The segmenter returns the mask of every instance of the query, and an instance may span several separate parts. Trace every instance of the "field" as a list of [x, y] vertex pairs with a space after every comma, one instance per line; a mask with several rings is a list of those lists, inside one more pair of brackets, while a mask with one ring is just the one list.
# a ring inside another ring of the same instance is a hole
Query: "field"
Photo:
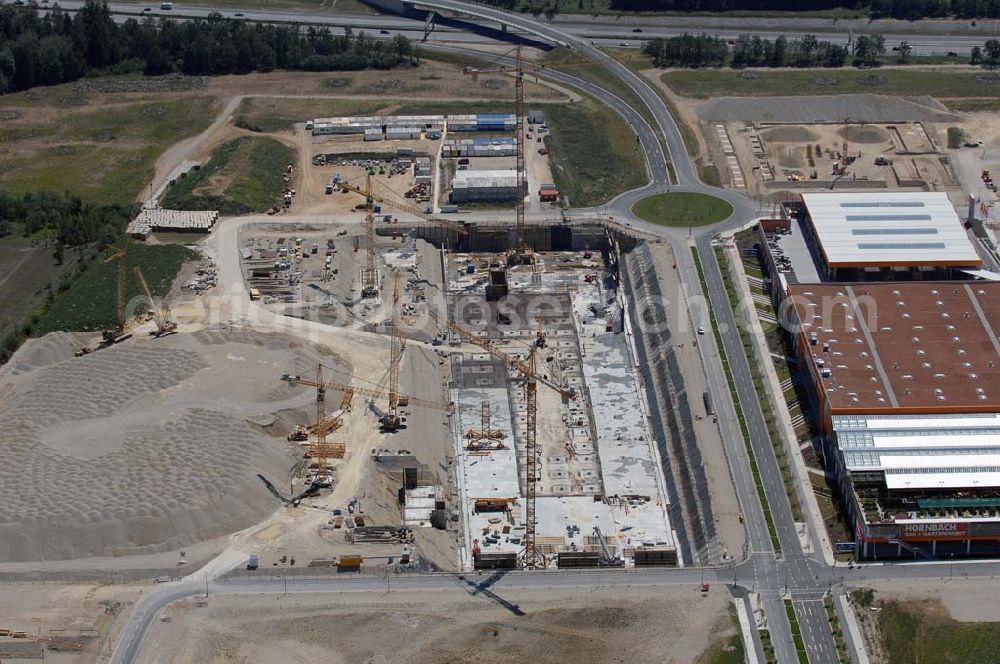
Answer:
[[167, 190], [163, 200], [163, 206], [172, 209], [217, 210], [224, 215], [235, 215], [263, 211], [280, 204], [284, 186], [283, 178], [287, 165], [294, 161], [294, 153], [292, 149], [271, 138], [243, 136], [224, 144], [216, 150], [207, 164], [178, 181]]
[[58, 266], [53, 256], [53, 247], [46, 244], [33, 243], [29, 238], [10, 237], [0, 240], [0, 339], [14, 331], [24, 318], [35, 309], [49, 285], [54, 287], [60, 276], [72, 266], [75, 253], [67, 251], [63, 266]]
[[700, 226], [719, 222], [729, 217], [733, 211], [732, 206], [720, 199], [704, 194], [680, 192], [674, 193], [660, 194], [642, 199], [633, 206], [633, 213], [648, 222], [660, 225], [677, 227]]
[[936, 602], [906, 602], [886, 601], [880, 603], [881, 609], [878, 616], [878, 627], [890, 664], [913, 662], [959, 663], [964, 662], [994, 662], [1000, 647], [1000, 623], [973, 623], [956, 621]]
[[[115, 322], [116, 282], [117, 269], [115, 262], [104, 263], [98, 260], [91, 263], [87, 268], [72, 284], [68, 290], [57, 295], [50, 308], [34, 328], [33, 335], [40, 336], [51, 331], [97, 331], [111, 326]], [[176, 245], [159, 246], [128, 242], [127, 249], [125, 280], [125, 301], [127, 307], [130, 299], [140, 295], [139, 287], [133, 275], [133, 267], [139, 265], [154, 296], [161, 296], [167, 293], [180, 267], [185, 261], [194, 257], [194, 252], [182, 246]]]
[[868, 93], [890, 95], [929, 95], [937, 97], [980, 98], [1000, 97], [1000, 74], [992, 72], [976, 72], [947, 70], [893, 69], [862, 71], [851, 68], [833, 70], [822, 69], [806, 70], [679, 70], [662, 73], [662, 80], [676, 93], [686, 97], [707, 98], [723, 96], [822, 95], [853, 93]]
[[237, 126], [253, 131], [266, 132], [290, 131], [295, 123], [301, 123], [310, 118], [375, 114], [387, 107], [387, 101], [313, 98], [297, 98], [253, 97], [244, 99], [236, 111], [235, 120]]
[[325, 661], [370, 663], [407, 662], [414, 664], [528, 662], [539, 664], [605, 664], [611, 662], [694, 662], [714, 635], [713, 627], [726, 610], [721, 594], [705, 599], [679, 588], [630, 589], [628, 600], [605, 589], [516, 591], [500, 586], [490, 589], [490, 597], [438, 592], [420, 593], [397, 589], [394, 584], [376, 599], [353, 592], [335, 600], [306, 594], [289, 595], [277, 607], [273, 598], [215, 596], [207, 606], [196, 607], [193, 601], [177, 603], [167, 609], [168, 622], [156, 622], [140, 656], [154, 652], [166, 660], [214, 664], [229, 661], [311, 661], [318, 656]]
[[641, 186], [647, 181], [644, 157], [628, 124], [613, 110], [588, 98], [577, 104], [544, 106], [545, 118], [552, 132], [544, 141], [550, 152], [550, 162], [555, 183], [574, 207], [585, 207], [599, 205], [621, 192]]
[[64, 107], [67, 97], [57, 92], [73, 93], [70, 85], [43, 90], [41, 99], [35, 91], [0, 98], [0, 186], [11, 192], [50, 191], [71, 193], [94, 203], [129, 203], [152, 177], [154, 162], [167, 147], [206, 128], [212, 120], [214, 104], [212, 97], [203, 96], [130, 102], [91, 100], [81, 94], [82, 106]]

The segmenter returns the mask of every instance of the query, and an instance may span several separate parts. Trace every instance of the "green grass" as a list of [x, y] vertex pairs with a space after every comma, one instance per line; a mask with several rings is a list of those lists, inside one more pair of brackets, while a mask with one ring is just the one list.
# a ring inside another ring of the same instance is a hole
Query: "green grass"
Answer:
[[974, 662], [995, 662], [1000, 651], [1000, 624], [995, 622], [987, 623], [958, 622], [946, 615], [944, 611], [929, 611], [926, 605], [883, 601], [878, 618], [879, 630], [889, 662], [933, 662], [943, 664]]
[[[714, 310], [706, 294], [706, 303], [714, 336], [720, 352], [720, 357], [729, 386], [732, 401], [736, 412], [756, 489], [765, 518], [765, 522], [774, 551], [780, 552], [781, 548], [765, 491], [761, 480], [759, 468], [750, 440], [749, 430], [746, 423], [739, 396], [724, 347]], [[695, 247], [691, 247], [691, 251], [703, 292], [707, 294], [708, 290], [700, 258]]]
[[832, 634], [833, 634], [840, 664], [851, 664], [851, 658], [848, 652], [842, 629], [839, 624], [839, 620], [837, 612], [834, 606], [834, 598], [830, 595], [824, 596], [824, 606]]
[[284, 188], [283, 178], [288, 164], [294, 162], [294, 150], [270, 138], [244, 136], [224, 144], [217, 149], [207, 164], [197, 171], [193, 171], [170, 187], [163, 199], [163, 206], [170, 209], [217, 210], [226, 215], [234, 215], [265, 211], [272, 206], [279, 205]]
[[438, 102], [416, 101], [405, 103], [398, 108], [394, 113], [400, 115], [445, 114], [449, 115], [503, 113], [513, 114], [515, 110], [513, 95], [510, 101], [480, 101], [458, 102]]
[[948, 99], [944, 100], [945, 105], [952, 111], [961, 112], [995, 112], [1000, 111], [1000, 98], [979, 98], [977, 99]]
[[797, 620], [792, 601], [786, 598], [784, 601], [788, 619], [790, 623], [793, 640], [797, 653], [800, 664], [809, 664], [808, 656], [805, 650], [804, 643]]
[[290, 131], [295, 123], [301, 123], [308, 119], [339, 116], [366, 115], [373, 114], [388, 107], [393, 102], [384, 100], [326, 99], [320, 98], [293, 98], [253, 97], [243, 100], [235, 114], [235, 123], [239, 126], [258, 132], [267, 132]]
[[45, 119], [44, 114], [33, 110], [41, 107], [17, 95], [0, 98], [0, 108], [21, 110], [22, 117], [3, 123], [6, 136], [13, 139], [4, 144], [9, 151], [0, 158], [0, 187], [14, 194], [43, 190], [77, 195], [89, 202], [126, 204], [133, 201], [153, 175], [155, 161], [168, 146], [202, 131], [212, 122], [214, 101], [211, 97], [190, 97], [180, 100], [131, 103], [118, 106], [59, 108], [57, 119]]
[[[547, 123], [551, 130], [544, 143], [550, 151], [550, 162], [554, 182], [573, 207], [596, 206], [625, 191], [641, 186], [647, 181], [644, 157], [631, 129], [622, 117], [609, 108], [588, 97], [575, 104], [554, 104], [543, 107]], [[537, 149], [537, 144], [531, 144], [531, 149]]]
[[[116, 318], [117, 266], [115, 261], [105, 263], [99, 259], [90, 263], [84, 271], [75, 279], [67, 290], [58, 293], [47, 311], [33, 328], [33, 335], [40, 336], [51, 331], [98, 331], [112, 326]], [[167, 293], [179, 269], [184, 262], [195, 257], [195, 253], [186, 247], [175, 245], [149, 245], [129, 241], [127, 245], [125, 280], [125, 305], [133, 298], [140, 295], [140, 290], [133, 275], [133, 266], [140, 266], [154, 296], [162, 296]]]
[[732, 206], [725, 201], [705, 194], [684, 192], [658, 194], [638, 201], [632, 208], [632, 213], [648, 222], [665, 226], [678, 227], [701, 226], [716, 223], [727, 219], [733, 212]]
[[777, 661], [774, 652], [773, 644], [768, 629], [760, 629], [758, 632], [761, 643], [765, 661], [765, 664], [776, 664]]
[[754, 70], [748, 78], [748, 72], [729, 69], [707, 70], [680, 70], [667, 72], [661, 75], [664, 82], [679, 95], [695, 98], [709, 98], [720, 96], [823, 95], [854, 93], [868, 93], [888, 95], [925, 95], [966, 98], [1000, 97], [1000, 78], [995, 83], [989, 73], [951, 70], [891, 69], [863, 70], [844, 68], [835, 70], [823, 69], [795, 70]]
[[[648, 108], [630, 87], [606, 68], [580, 56], [576, 52], [563, 48], [557, 48], [543, 55], [539, 63], [553, 68], [599, 86], [619, 97], [635, 110], [658, 132], [657, 125]], [[615, 57], [627, 64], [640, 61], [651, 62], [650, 58], [642, 55], [633, 50], [629, 53], [619, 53]]]

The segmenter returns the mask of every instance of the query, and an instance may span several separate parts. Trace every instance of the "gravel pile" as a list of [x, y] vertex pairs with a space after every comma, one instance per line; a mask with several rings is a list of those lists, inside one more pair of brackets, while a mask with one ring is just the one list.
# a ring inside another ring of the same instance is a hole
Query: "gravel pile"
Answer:
[[290, 388], [278, 379], [283, 371], [309, 374], [322, 356], [274, 337], [217, 334], [181, 335], [140, 343], [127, 343], [74, 359], [66, 336], [50, 335], [23, 348], [12, 361], [13, 368], [0, 381], [9, 395], [0, 405], [0, 529], [0, 561], [48, 560], [167, 551], [249, 527], [279, 507], [255, 475], [260, 472], [281, 483], [299, 455], [286, 441], [265, 434], [258, 423], [274, 419], [276, 410], [301, 410], [313, 402], [314, 394], [309, 388]]

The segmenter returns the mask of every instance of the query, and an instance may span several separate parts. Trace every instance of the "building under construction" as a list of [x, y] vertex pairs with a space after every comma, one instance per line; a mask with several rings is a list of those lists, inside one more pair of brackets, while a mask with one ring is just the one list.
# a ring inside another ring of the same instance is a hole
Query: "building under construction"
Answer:
[[[624, 297], [602, 251], [584, 251], [535, 254], [533, 264], [502, 269], [507, 257], [499, 253], [450, 254], [445, 274], [456, 275], [447, 282], [452, 397], [457, 412], [454, 434], [466, 537], [465, 566], [483, 568], [506, 568], [520, 565], [533, 535], [537, 567], [636, 564], [678, 565], [675, 537], [668, 514], [670, 500], [662, 463], [647, 426], [644, 402], [625, 332], [628, 324]], [[534, 398], [528, 394], [531, 377], [511, 364], [510, 359], [530, 363], [538, 376]], [[533, 434], [535, 451], [532, 465], [527, 447]], [[529, 490], [534, 489], [533, 511]]]

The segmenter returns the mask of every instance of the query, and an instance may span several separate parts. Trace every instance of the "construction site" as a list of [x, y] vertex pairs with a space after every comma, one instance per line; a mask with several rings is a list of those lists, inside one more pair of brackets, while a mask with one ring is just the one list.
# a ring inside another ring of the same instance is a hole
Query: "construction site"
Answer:
[[[144, 208], [131, 228], [132, 236], [159, 243], [167, 232], [181, 233], [198, 257], [184, 265], [166, 298], [154, 297], [140, 268], [126, 267], [126, 249], [113, 247], [98, 259], [114, 269], [116, 322], [98, 333], [55, 333], [28, 341], [0, 371], [1, 458], [0, 579], [46, 579], [58, 573], [73, 581], [156, 582], [444, 571], [592, 568], [677, 567], [729, 561], [744, 545], [737, 505], [713, 415], [687, 396], [707, 390], [691, 321], [662, 309], [651, 328], [643, 302], [680, 293], [680, 275], [669, 246], [598, 219], [565, 220], [546, 211], [559, 198], [539, 138], [548, 134], [543, 112], [524, 110], [522, 77], [517, 73], [514, 114], [421, 117], [417, 132], [396, 130], [414, 117], [375, 116], [360, 134], [295, 129], [309, 144], [285, 182], [293, 201], [277, 213], [223, 217]], [[44, 599], [0, 616], [0, 629], [22, 632], [29, 621], [40, 620], [36, 637], [19, 646], [11, 635], [0, 640], [1, 653], [66, 659], [108, 651], [122, 606], [140, 600], [139, 593], [94, 592], [78, 612], [43, 614]], [[511, 191], [455, 204], [455, 190], [493, 179]], [[91, 609], [99, 597], [104, 618], [94, 624]], [[64, 481], [69, 465], [88, 481]], [[126, 294], [137, 285], [143, 297], [131, 301]]]

